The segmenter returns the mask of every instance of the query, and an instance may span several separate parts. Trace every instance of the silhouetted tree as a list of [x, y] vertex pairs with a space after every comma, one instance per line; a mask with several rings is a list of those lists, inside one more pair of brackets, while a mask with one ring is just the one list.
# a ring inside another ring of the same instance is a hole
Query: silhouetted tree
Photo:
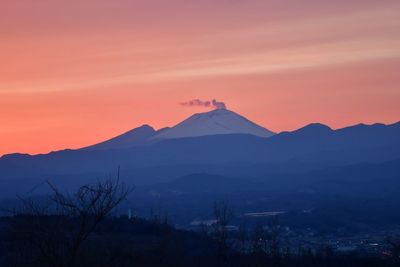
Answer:
[[118, 170], [116, 179], [108, 179], [104, 181], [99, 181], [95, 184], [82, 186], [74, 194], [70, 195], [63, 193], [51, 183], [47, 182], [52, 191], [52, 195], [46, 205], [41, 205], [35, 202], [31, 199], [25, 199], [21, 198], [23, 205], [22, 215], [18, 216], [14, 227], [15, 234], [21, 238], [25, 237], [32, 247], [37, 250], [40, 256], [38, 261], [42, 261], [44, 266], [50, 266], [71, 267], [76, 265], [78, 256], [83, 243], [96, 228], [111, 212], [116, 207], [128, 196], [132, 189], [121, 183]]
[[225, 201], [214, 202], [214, 217], [216, 221], [213, 225], [214, 231], [213, 233], [218, 245], [218, 255], [223, 261], [225, 258], [228, 247], [227, 241], [228, 237], [228, 231], [227, 227], [229, 223], [233, 216], [233, 211]]

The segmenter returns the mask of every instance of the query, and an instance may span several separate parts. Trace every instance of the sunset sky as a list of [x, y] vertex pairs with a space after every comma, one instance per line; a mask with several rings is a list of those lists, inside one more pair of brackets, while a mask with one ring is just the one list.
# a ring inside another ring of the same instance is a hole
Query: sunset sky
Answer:
[[224, 101], [228, 108], [273, 131], [293, 130], [312, 122], [321, 122], [337, 128], [353, 124], [378, 122], [393, 123], [400, 120], [400, 1], [370, 0], [171, 0], [68, 0], [2, 0], [0, 11], [0, 155], [13, 152], [40, 153], [66, 148], [77, 148], [101, 141], [143, 124], [149, 124], [156, 128], [172, 126], [193, 113], [207, 111], [205, 107], [189, 107], [178, 104], [193, 99]]

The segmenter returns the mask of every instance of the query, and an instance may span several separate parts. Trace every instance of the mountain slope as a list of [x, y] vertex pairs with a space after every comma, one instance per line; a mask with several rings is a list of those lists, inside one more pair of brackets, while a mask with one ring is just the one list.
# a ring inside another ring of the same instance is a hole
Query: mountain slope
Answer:
[[151, 126], [147, 125], [143, 125], [143, 126], [133, 129], [121, 135], [117, 136], [113, 138], [97, 144], [83, 148], [81, 150], [102, 150], [115, 149], [128, 148], [136, 145], [140, 145], [153, 136], [157, 133]]
[[266, 184], [251, 181], [248, 179], [242, 179], [231, 177], [219, 175], [212, 175], [205, 173], [197, 173], [183, 176], [166, 183], [162, 183], [145, 187], [153, 192], [157, 191], [157, 193], [162, 194], [177, 194], [200, 193], [205, 193], [209, 192], [218, 193], [222, 193], [238, 191], [252, 190], [259, 189]]
[[250, 121], [244, 117], [234, 112], [224, 109], [218, 109], [208, 112], [195, 114], [175, 126], [164, 131], [154, 136], [153, 139], [166, 139], [212, 135], [223, 134], [249, 134], [261, 137], [269, 137], [275, 134], [274, 133]]

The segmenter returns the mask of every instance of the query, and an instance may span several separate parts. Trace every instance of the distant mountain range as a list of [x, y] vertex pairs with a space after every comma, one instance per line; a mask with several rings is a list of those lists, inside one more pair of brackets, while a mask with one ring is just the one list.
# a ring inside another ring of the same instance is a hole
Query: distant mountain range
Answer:
[[281, 172], [295, 172], [299, 170], [310, 170], [359, 163], [381, 163], [387, 161], [400, 159], [400, 122], [389, 125], [379, 124], [367, 125], [361, 124], [336, 130], [324, 125], [316, 123], [291, 132], [274, 133], [229, 110], [215, 110], [209, 112], [196, 114], [173, 127], [156, 131], [150, 126], [144, 125], [104, 142], [76, 150], [64, 150], [41, 155], [9, 154], [0, 158], [0, 194], [14, 194], [20, 191], [26, 191], [46, 179], [54, 179], [64, 186], [81, 184], [109, 173], [120, 166], [125, 179], [132, 184], [150, 184], [173, 179], [198, 172], [225, 175], [246, 174], [255, 176]]
[[399, 197], [400, 181], [400, 160], [376, 164], [359, 164], [344, 166], [339, 166], [310, 171], [298, 171], [294, 173], [278, 173], [253, 177], [247, 175], [236, 177], [200, 173], [183, 176], [169, 182], [154, 185], [138, 187], [132, 199], [133, 206], [138, 213], [145, 216], [148, 212], [149, 207], [157, 207], [169, 212], [170, 217], [178, 218], [178, 222], [189, 224], [195, 218], [208, 218], [214, 200], [221, 199], [229, 202], [235, 209], [235, 214], [240, 218], [244, 218], [246, 213], [257, 212], [279, 211], [283, 213], [279, 216], [279, 221], [286, 225], [303, 228], [313, 227], [334, 232], [346, 228], [351, 232], [368, 229], [387, 229], [399, 224], [400, 216]]

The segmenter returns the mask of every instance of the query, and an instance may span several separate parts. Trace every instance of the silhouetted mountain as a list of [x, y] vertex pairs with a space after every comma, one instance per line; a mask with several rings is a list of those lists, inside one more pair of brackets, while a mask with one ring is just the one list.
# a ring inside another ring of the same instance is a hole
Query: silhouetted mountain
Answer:
[[317, 123], [313, 123], [294, 131], [291, 133], [295, 134], [299, 136], [306, 136], [311, 137], [318, 136], [322, 136], [331, 134], [334, 131], [328, 126], [323, 124]]
[[167, 127], [160, 129], [157, 131], [148, 125], [144, 125], [105, 141], [97, 144], [82, 148], [82, 150], [104, 150], [129, 148], [135, 146], [154, 143], [158, 141], [166, 139], [192, 137], [222, 134], [250, 134], [262, 137], [269, 137], [275, 134], [274, 133], [250, 121], [241, 115], [225, 109], [218, 109], [207, 112], [195, 114], [173, 127]]
[[[325, 166], [351, 164], [365, 162], [382, 162], [400, 158], [400, 123], [389, 125], [378, 124], [370, 125], [358, 125], [337, 130], [332, 130], [328, 127], [318, 124], [313, 124], [292, 132], [281, 133], [268, 138], [263, 138], [252, 135], [237, 134], [223, 135], [222, 134], [187, 138], [168, 139], [144, 146], [136, 146], [126, 149], [90, 150], [67, 150], [41, 155], [32, 156], [20, 154], [4, 155], [0, 160], [0, 181], [5, 182], [10, 186], [18, 180], [14, 178], [23, 177], [25, 181], [43, 181], [43, 177], [54, 177], [92, 173], [107, 173], [120, 165], [129, 177], [129, 170], [141, 169], [147, 183], [154, 181], [159, 181], [164, 174], [163, 168], [168, 166], [199, 165], [225, 165], [231, 163], [262, 164], [284, 164], [289, 161], [295, 161], [319, 168]], [[187, 173], [180, 172], [180, 175], [189, 174], [196, 168], [190, 167]], [[131, 181], [137, 183], [144, 183], [138, 177]], [[145, 168], [153, 175], [146, 175]]]
[[369, 160], [358, 152], [364, 152], [375, 159], [371, 150], [378, 149], [377, 154], [382, 153], [383, 158], [387, 152], [389, 158], [397, 158], [392, 153], [392, 148], [400, 144], [400, 122], [389, 125], [380, 124], [368, 125], [357, 125], [335, 130], [330, 129], [329, 127], [321, 124], [311, 124], [298, 130], [291, 132], [285, 132], [275, 136], [271, 137], [271, 140], [265, 141], [271, 143], [275, 147], [279, 147], [281, 151], [292, 152], [295, 157], [305, 158], [308, 160], [318, 160], [316, 153], [318, 153], [322, 159], [328, 154], [334, 154], [337, 156], [341, 155], [345, 161], [347, 157], [352, 157], [356, 160], [360, 161]]
[[127, 148], [143, 144], [147, 140], [152, 137], [157, 133], [151, 126], [147, 125], [143, 125], [143, 126], [133, 129], [121, 135], [115, 137], [106, 141], [93, 145], [81, 149], [84, 150], [99, 150], [118, 149]]

